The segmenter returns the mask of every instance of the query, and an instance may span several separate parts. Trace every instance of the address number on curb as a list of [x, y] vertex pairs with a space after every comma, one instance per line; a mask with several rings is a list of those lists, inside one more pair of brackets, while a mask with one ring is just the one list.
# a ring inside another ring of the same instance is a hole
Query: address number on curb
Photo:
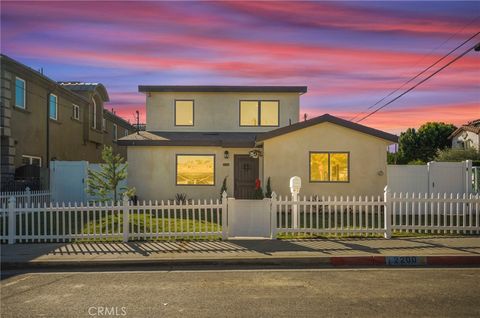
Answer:
[[388, 256], [390, 257], [386, 257], [386, 265], [395, 266], [410, 266], [421, 265], [420, 263], [420, 259], [419, 257], [411, 256]]

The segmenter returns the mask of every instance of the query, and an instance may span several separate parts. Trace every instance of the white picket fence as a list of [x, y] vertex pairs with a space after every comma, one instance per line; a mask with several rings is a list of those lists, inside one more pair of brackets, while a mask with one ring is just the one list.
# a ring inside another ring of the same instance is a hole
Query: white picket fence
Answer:
[[338, 235], [336, 236], [349, 235], [384, 234], [387, 229], [384, 222], [387, 211], [385, 204], [381, 197], [335, 196], [310, 197], [310, 198], [305, 197], [293, 200], [289, 197], [279, 197], [277, 200], [274, 195], [272, 202], [272, 224], [277, 225], [273, 227], [273, 236], [290, 234], [297, 235]]
[[14, 197], [17, 205], [22, 205], [31, 204], [35, 205], [47, 203], [51, 202], [51, 194], [49, 190], [37, 190], [31, 191], [28, 187], [23, 191], [0, 192], [0, 207], [6, 207], [11, 197]]
[[[116, 202], [83, 204], [23, 203], [17, 204], [15, 197], [11, 197], [8, 204], [0, 209], [0, 240], [9, 244], [31, 242], [111, 241], [178, 239], [228, 239], [230, 229], [234, 228], [236, 222], [242, 226], [259, 227], [266, 226], [266, 231], [273, 238], [286, 236], [293, 237], [305, 235], [340, 236], [375, 236], [382, 235], [389, 239], [393, 232], [480, 234], [480, 194], [460, 195], [393, 194], [386, 190], [383, 197], [331, 196], [294, 198], [273, 196], [260, 202], [264, 209], [251, 213], [242, 208], [248, 206], [227, 198], [225, 192], [222, 200], [197, 200], [179, 204], [170, 201], [140, 202], [135, 205], [126, 198], [122, 201]], [[263, 220], [266, 215], [267, 222], [254, 221]]]
[[383, 197], [337, 196], [332, 197], [328, 196], [292, 199], [288, 197], [272, 198], [272, 237], [286, 235], [334, 235], [338, 236], [349, 235], [376, 235], [380, 234], [387, 238], [391, 237], [392, 231], [440, 234], [448, 233], [469, 234], [480, 234], [480, 194], [455, 194], [432, 195], [424, 194], [406, 193], [392, 194], [386, 190]]
[[135, 206], [125, 197], [123, 201], [88, 204], [81, 203], [67, 204], [17, 204], [12, 196], [7, 207], [0, 209], [0, 241], [10, 243], [57, 242], [109, 240], [114, 241], [147, 240], [163, 238], [170, 239], [212, 239], [221, 237], [225, 238], [226, 233], [222, 224], [226, 224], [226, 200], [211, 200], [195, 201], [183, 204], [178, 204], [170, 201], [140, 202]]

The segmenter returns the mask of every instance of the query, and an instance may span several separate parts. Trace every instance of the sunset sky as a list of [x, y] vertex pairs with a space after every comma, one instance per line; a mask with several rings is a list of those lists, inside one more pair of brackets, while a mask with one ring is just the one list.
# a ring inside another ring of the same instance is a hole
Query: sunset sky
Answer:
[[[107, 88], [111, 101], [106, 107], [115, 109], [118, 114], [131, 121], [136, 108], [145, 116], [145, 98], [138, 90], [138, 85], [148, 84], [155, 85], [307, 85], [309, 92], [301, 97], [301, 111], [311, 117], [327, 113], [349, 119], [366, 109], [447, 52], [480, 30], [480, 2], [242, 2], [67, 2], [1, 2], [1, 52], [35, 69], [43, 68], [46, 75], [57, 81], [102, 82]], [[395, 133], [410, 127], [417, 127], [427, 121], [445, 121], [458, 125], [480, 116], [480, 52], [472, 51], [421, 86], [361, 123]], [[458, 51], [457, 55], [480, 41], [478, 36]]]

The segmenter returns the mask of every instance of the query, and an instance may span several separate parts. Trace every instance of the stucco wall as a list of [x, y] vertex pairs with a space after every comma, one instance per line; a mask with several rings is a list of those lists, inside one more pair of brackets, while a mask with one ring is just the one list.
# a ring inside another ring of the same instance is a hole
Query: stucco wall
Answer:
[[[465, 131], [458, 134], [452, 138], [452, 148], [459, 149], [463, 149], [466, 145], [466, 141], [469, 141], [470, 146], [475, 149], [479, 150], [480, 144], [480, 135], [470, 131]], [[467, 132], [467, 137], [463, 136], [464, 132]]]
[[[271, 176], [272, 190], [281, 195], [290, 195], [289, 182], [291, 177], [296, 175], [302, 178], [301, 195], [381, 195], [387, 182], [386, 169], [386, 148], [388, 143], [381, 139], [333, 124], [327, 122], [264, 141], [264, 180]], [[309, 151], [333, 151], [350, 152], [350, 181], [346, 183], [309, 183]], [[383, 171], [383, 175], [379, 176], [379, 171]]]
[[[277, 127], [240, 127], [239, 122], [239, 104], [240, 100], [279, 100], [280, 126], [288, 126], [290, 119], [293, 124], [299, 121], [299, 99], [300, 95], [297, 93], [215, 93], [195, 92], [191, 93], [173, 92], [171, 93], [149, 93], [146, 98], [147, 116], [147, 130], [152, 131], [251, 131], [268, 131]], [[174, 105], [175, 99], [181, 99], [194, 100], [194, 126], [190, 127], [186, 126], [175, 127], [174, 122]]]
[[[247, 154], [250, 149], [211, 147], [179, 147], [167, 146], [169, 147], [142, 146], [128, 147], [128, 148], [128, 186], [136, 188], [136, 192], [140, 200], [159, 200], [174, 199], [176, 193], [186, 193], [188, 198], [201, 199], [219, 198], [223, 179], [227, 177], [228, 196], [233, 196], [234, 162], [234, 154]], [[177, 186], [175, 173], [176, 167], [176, 154], [215, 154], [215, 186], [196, 186], [192, 185], [186, 186]], [[224, 159], [224, 151], [229, 150], [229, 159]], [[260, 177], [262, 174], [261, 168], [262, 164], [260, 160]]]

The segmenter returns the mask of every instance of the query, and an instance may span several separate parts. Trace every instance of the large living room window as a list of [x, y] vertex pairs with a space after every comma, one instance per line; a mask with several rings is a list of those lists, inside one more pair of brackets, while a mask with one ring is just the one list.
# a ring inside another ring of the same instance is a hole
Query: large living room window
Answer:
[[26, 105], [25, 101], [26, 97], [26, 93], [25, 80], [22, 79], [18, 77], [16, 77], [15, 82], [15, 106], [20, 108], [25, 109]]
[[310, 182], [349, 182], [349, 152], [310, 152]]
[[176, 155], [176, 185], [215, 185], [215, 155], [192, 155]]
[[275, 127], [279, 125], [279, 101], [240, 101], [240, 126], [245, 126], [249, 127], [254, 126], [264, 126], [269, 127], [273, 126]]
[[192, 100], [175, 100], [175, 126], [193, 126], [194, 124], [194, 101]]

